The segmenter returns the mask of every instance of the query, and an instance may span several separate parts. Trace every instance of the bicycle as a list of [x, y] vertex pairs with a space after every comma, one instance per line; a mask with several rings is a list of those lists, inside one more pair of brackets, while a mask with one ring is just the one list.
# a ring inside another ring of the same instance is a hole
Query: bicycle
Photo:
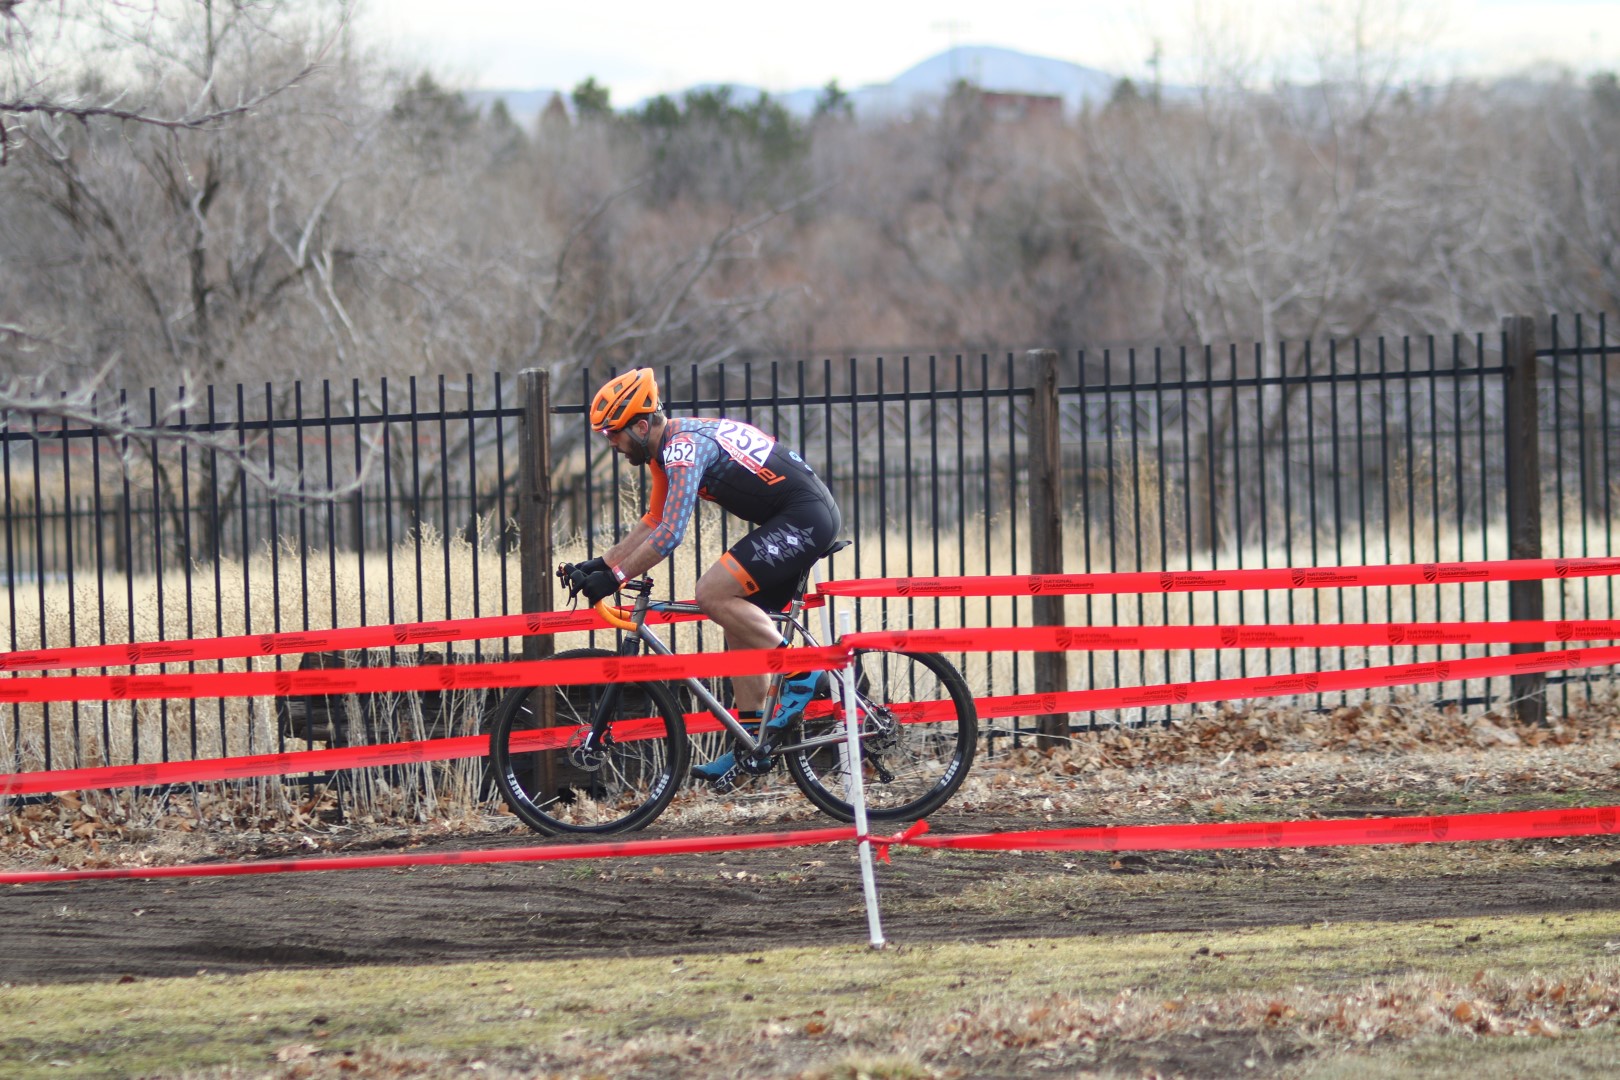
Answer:
[[[670, 683], [631, 682], [593, 685], [527, 687], [507, 691], [490, 734], [490, 768], [511, 812], [542, 834], [621, 832], [643, 828], [667, 808], [686, 776], [691, 749], [686, 716]], [[868, 819], [882, 821], [915, 821], [940, 807], [958, 790], [971, 765], [977, 745], [977, 719], [971, 692], [957, 668], [938, 654], [859, 649], [854, 652], [856, 706]], [[679, 682], [701, 708], [690, 716], [698, 730], [728, 733], [744, 771], [763, 776], [783, 762], [792, 781], [819, 810], [838, 820], [853, 821], [854, 809], [845, 796], [845, 731], [841, 672], [831, 671], [802, 715], [779, 736], [750, 733], [704, 683], [692, 677]], [[652, 580], [643, 577], [620, 586], [637, 597], [628, 611], [601, 602], [596, 609], [625, 634], [617, 651], [589, 648], [564, 651], [553, 659], [631, 657], [646, 649], [665, 656], [676, 654], [645, 625], [648, 614], [702, 615], [695, 603], [651, 600]], [[790, 642], [819, 645], [802, 618], [810, 575], [807, 569], [785, 611], [770, 613]], [[780, 675], [772, 677], [762, 715], [771, 716], [779, 693]], [[822, 554], [824, 559], [848, 545], [844, 540]], [[564, 728], [541, 737], [540, 728]]]

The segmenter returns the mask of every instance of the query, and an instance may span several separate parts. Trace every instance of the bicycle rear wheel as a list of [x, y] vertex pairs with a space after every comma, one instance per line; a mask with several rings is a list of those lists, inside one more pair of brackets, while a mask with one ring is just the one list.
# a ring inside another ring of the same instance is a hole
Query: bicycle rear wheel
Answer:
[[[547, 835], [566, 833], [609, 833], [639, 829], [654, 820], [669, 804], [687, 771], [688, 744], [681, 712], [665, 686], [657, 683], [619, 683], [600, 685], [546, 686], [513, 689], [504, 696], [491, 732], [490, 768], [509, 809], [530, 827]], [[588, 758], [577, 750], [590, 728], [597, 709], [605, 700], [611, 709], [613, 739], [598, 755]], [[603, 649], [576, 649], [557, 654], [553, 659], [610, 658], [617, 654]], [[553, 714], [547, 727], [547, 705]]]
[[[868, 817], [873, 820], [916, 820], [943, 805], [963, 783], [976, 751], [977, 721], [971, 692], [957, 669], [937, 654], [860, 650], [855, 652], [857, 704], [862, 743], [862, 774]], [[848, 802], [842, 743], [787, 753], [787, 766], [795, 783], [818, 809], [839, 820], [853, 821], [853, 806]], [[841, 706], [832, 714], [803, 721], [805, 740], [842, 733], [844, 721]]]

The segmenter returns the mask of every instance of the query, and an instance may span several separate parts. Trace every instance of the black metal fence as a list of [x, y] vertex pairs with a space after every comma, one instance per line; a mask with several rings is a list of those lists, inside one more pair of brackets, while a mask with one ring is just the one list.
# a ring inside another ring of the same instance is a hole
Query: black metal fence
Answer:
[[[1366, 564], [1508, 558], [1510, 529], [1507, 335], [1495, 332], [1445, 338], [1071, 352], [1058, 359], [1059, 462], [1029, 461], [1030, 360], [1016, 353], [738, 364], [659, 372], [669, 412], [740, 416], [800, 449], [830, 483], [856, 545], [827, 568], [829, 577], [1027, 573], [1031, 467], [1062, 469], [1064, 569], [1072, 572]], [[239, 388], [177, 408], [150, 390], [142, 407], [159, 440], [0, 413], [5, 515], [0, 557], [7, 588], [5, 649], [176, 638], [503, 613], [518, 610], [519, 423], [524, 403], [512, 379]], [[1544, 322], [1536, 358], [1543, 554], [1569, 557], [1614, 555], [1614, 503], [1620, 492], [1620, 353], [1604, 319]], [[297, 737], [286, 706], [221, 702], [182, 705], [14, 708], [0, 735], [4, 759], [23, 769], [254, 752]], [[1454, 586], [1069, 599], [1068, 623], [1375, 621], [1507, 618], [1506, 587]], [[641, 476], [584, 433], [583, 404], [607, 372], [595, 370], [552, 387], [553, 539], [564, 554], [603, 550], [637, 512]], [[1387, 663], [1492, 650], [1387, 648], [1084, 656], [1070, 661], [1071, 686], [1104, 686]], [[868, 601], [851, 614], [863, 626], [1014, 625], [1031, 621], [1028, 600]], [[745, 527], [706, 512], [668, 569], [670, 591], [681, 591]], [[1549, 582], [1544, 595], [1550, 618], [1614, 617], [1613, 579]], [[1031, 690], [1030, 657], [959, 657], [981, 694]], [[1443, 686], [1438, 696], [1463, 703], [1492, 701], [1508, 691], [1503, 682]], [[1576, 709], [1595, 692], [1588, 674], [1561, 683], [1553, 707]], [[1162, 711], [1074, 718], [1078, 724], [1164, 718]], [[510, 654], [515, 642], [468, 643], [469, 655]]]
[[[109, 418], [145, 420], [157, 437], [109, 433], [103, 424], [0, 415], [0, 479], [5, 503], [0, 569], [5, 582], [6, 649], [220, 636], [503, 613], [518, 610], [515, 565], [507, 559], [516, 507], [510, 475], [517, 417], [509, 387], [499, 376], [482, 386], [470, 377], [461, 382], [291, 385], [164, 399], [151, 390], [135, 409], [126, 394], [97, 403]], [[14, 707], [0, 733], [1, 758], [25, 769], [240, 754], [280, 749], [308, 730], [301, 717], [328, 711], [320, 701], [231, 701]], [[479, 720], [462, 709], [429, 707], [415, 696], [389, 705], [387, 723], [374, 723], [375, 702], [353, 709], [368, 720], [344, 736], [371, 741], [449, 733], [440, 717], [464, 717], [463, 728]], [[189, 665], [180, 671], [243, 670], [242, 661]], [[416, 651], [400, 650], [393, 662], [426, 659]], [[487, 656], [487, 643], [468, 643], [470, 657]]]

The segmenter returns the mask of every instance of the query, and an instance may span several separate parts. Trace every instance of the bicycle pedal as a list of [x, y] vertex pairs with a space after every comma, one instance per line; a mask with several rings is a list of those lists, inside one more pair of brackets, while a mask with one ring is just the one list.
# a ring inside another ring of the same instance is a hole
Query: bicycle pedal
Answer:
[[742, 755], [737, 760], [737, 768], [748, 774], [757, 776], [768, 774], [774, 769], [778, 759], [766, 750], [755, 754]]

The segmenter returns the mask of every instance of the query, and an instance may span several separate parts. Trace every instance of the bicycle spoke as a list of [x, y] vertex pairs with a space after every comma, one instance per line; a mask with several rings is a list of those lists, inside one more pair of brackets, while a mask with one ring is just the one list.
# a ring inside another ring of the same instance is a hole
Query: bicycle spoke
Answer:
[[[643, 827], [665, 808], [678, 786], [686, 765], [686, 739], [680, 712], [661, 685], [632, 683], [597, 686], [537, 687], [509, 692], [491, 737], [491, 769], [510, 810], [540, 832], [612, 832]], [[586, 756], [579, 751], [599, 708], [611, 709], [606, 737], [595, 753]], [[615, 655], [602, 650], [575, 650], [558, 658]]]
[[[861, 736], [862, 779], [870, 817], [881, 820], [918, 818], [943, 804], [959, 786], [974, 755], [977, 731], [971, 696], [957, 671], [943, 659], [934, 655], [862, 651], [856, 655], [858, 717]], [[788, 754], [790, 771], [808, 798], [828, 814], [848, 820], [852, 815], [841, 745], [829, 745]], [[824, 706], [803, 722], [806, 738], [838, 733], [843, 725], [842, 713]]]

